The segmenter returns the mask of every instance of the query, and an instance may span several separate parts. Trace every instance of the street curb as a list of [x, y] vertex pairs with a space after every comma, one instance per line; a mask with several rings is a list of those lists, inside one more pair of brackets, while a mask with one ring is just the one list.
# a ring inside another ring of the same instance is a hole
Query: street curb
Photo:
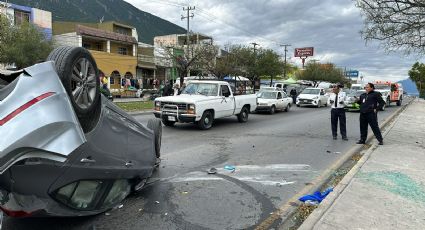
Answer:
[[[347, 161], [351, 156], [360, 151], [364, 150], [364, 145], [353, 145], [349, 150], [344, 153], [344, 155], [335, 162], [327, 169], [320, 175], [308, 185], [306, 186], [299, 192], [291, 198], [268, 218], [254, 229], [268, 229], [277, 219], [281, 218], [284, 220], [280, 228], [285, 225], [287, 218], [291, 216], [293, 212], [297, 207], [291, 206], [291, 203], [299, 203], [298, 198], [306, 194], [310, 194], [320, 189], [327, 182], [331, 175]], [[404, 109], [414, 101], [412, 99], [409, 103], [403, 106], [396, 111], [381, 124], [380, 127], [381, 129], [385, 127], [396, 116]], [[365, 142], [369, 143], [375, 136], [370, 132]]]
[[[354, 177], [370, 157], [374, 151], [378, 146], [375, 142], [364, 154], [361, 158], [353, 167], [343, 178], [329, 195], [320, 204], [308, 217], [298, 229], [299, 230], [309, 230], [314, 228], [315, 226], [329, 209], [333, 204], [340, 196], [345, 189], [350, 183]], [[389, 124], [389, 128], [385, 130], [383, 134], [384, 138], [386, 136], [399, 118], [400, 113], [406, 109], [413, 101], [413, 100], [407, 104], [399, 109], [393, 114], [385, 120], [381, 126], [381, 129]]]

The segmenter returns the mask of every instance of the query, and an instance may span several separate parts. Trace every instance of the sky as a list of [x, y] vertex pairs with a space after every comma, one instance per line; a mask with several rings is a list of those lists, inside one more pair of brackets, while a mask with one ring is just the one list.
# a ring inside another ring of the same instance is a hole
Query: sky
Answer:
[[192, 12], [194, 16], [190, 21], [190, 30], [194, 32], [208, 35], [213, 37], [215, 43], [223, 47], [229, 44], [236, 44], [249, 45], [254, 42], [259, 44], [261, 48], [272, 49], [284, 57], [284, 48], [280, 45], [289, 44], [287, 56], [288, 61], [298, 66], [302, 66], [301, 59], [294, 57], [294, 48], [314, 47], [314, 56], [306, 59], [306, 61], [315, 60], [321, 63], [333, 63], [337, 66], [349, 70], [358, 70], [363, 77], [364, 81], [383, 80], [397, 81], [408, 78], [408, 72], [415, 61], [425, 61], [423, 57], [417, 56], [407, 56], [402, 53], [388, 53], [376, 42], [365, 42], [362, 38], [360, 32], [363, 26], [363, 19], [360, 11], [355, 5], [355, 1], [349, 0], [233, 0], [125, 0], [141, 10], [162, 18], [180, 26], [186, 28], [187, 20], [181, 20], [181, 16], [186, 14], [182, 7], [196, 7]]

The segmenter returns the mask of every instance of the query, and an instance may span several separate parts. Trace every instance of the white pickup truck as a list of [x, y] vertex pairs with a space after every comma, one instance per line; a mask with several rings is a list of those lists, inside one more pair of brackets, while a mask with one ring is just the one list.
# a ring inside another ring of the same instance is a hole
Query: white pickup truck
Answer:
[[173, 126], [176, 122], [189, 123], [193, 123], [197, 124], [199, 128], [204, 130], [211, 128], [214, 120], [215, 119], [236, 115], [239, 122], [247, 122], [250, 111], [255, 111], [257, 104], [257, 97], [255, 94], [241, 95], [234, 96], [228, 83], [224, 81], [205, 81], [190, 81], [180, 95], [163, 97], [156, 98], [154, 104], [154, 114], [156, 118], [161, 118], [164, 125], [169, 126]]

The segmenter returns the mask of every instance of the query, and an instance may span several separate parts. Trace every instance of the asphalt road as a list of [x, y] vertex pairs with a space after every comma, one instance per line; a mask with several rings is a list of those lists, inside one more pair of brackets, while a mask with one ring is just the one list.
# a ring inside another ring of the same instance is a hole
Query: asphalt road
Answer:
[[[330, 108], [299, 108], [293, 107], [288, 113], [282, 112], [273, 115], [263, 114], [251, 114], [247, 123], [238, 123], [236, 117], [217, 120], [211, 130], [204, 131], [198, 130], [196, 126], [189, 124], [178, 124], [174, 127], [163, 127], [162, 160], [161, 165], [149, 182], [148, 186], [140, 193], [132, 195], [123, 202], [123, 206], [112, 210], [106, 214], [102, 214], [92, 217], [73, 218], [3, 219], [3, 229], [213, 229], [250, 229], [261, 223], [277, 208], [282, 205], [340, 157], [342, 153], [354, 145], [359, 136], [359, 113], [347, 113], [347, 128], [349, 141], [337, 140], [332, 140], [330, 129]], [[378, 114], [380, 122], [399, 107], [393, 106]], [[153, 114], [135, 116], [141, 122], [146, 124]], [[209, 175], [206, 171], [213, 167], [219, 171], [216, 175]], [[224, 166], [235, 166], [235, 171], [226, 170]]]

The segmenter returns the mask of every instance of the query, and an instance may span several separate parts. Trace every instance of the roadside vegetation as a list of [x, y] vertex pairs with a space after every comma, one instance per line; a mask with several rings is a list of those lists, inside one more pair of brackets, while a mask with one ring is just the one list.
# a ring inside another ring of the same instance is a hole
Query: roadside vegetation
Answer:
[[135, 102], [116, 102], [115, 104], [119, 107], [127, 112], [131, 112], [143, 110], [152, 110], [153, 108], [153, 101], [139, 101]]

